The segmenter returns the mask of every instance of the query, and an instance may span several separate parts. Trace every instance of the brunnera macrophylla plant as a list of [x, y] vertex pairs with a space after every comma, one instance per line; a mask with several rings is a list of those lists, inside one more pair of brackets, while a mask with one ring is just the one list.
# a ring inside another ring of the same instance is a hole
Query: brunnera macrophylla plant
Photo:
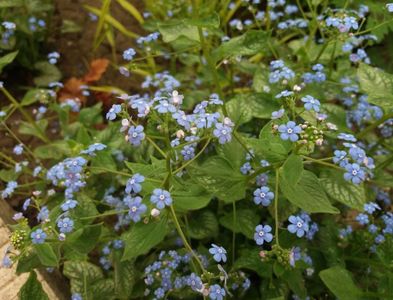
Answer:
[[[390, 299], [393, 294], [392, 246], [393, 218], [391, 207], [393, 108], [392, 90], [393, 75], [372, 66], [366, 48], [377, 43], [384, 33], [379, 29], [391, 26], [391, 19], [372, 25], [376, 17], [372, 10], [388, 17], [389, 6], [368, 7], [347, 1], [342, 8], [341, 2], [315, 1], [293, 4], [278, 0], [262, 5], [257, 1], [179, 3], [175, 4], [146, 2], [145, 29], [152, 32], [136, 39], [136, 47], [123, 50], [124, 63], [118, 66], [121, 76], [145, 75], [139, 94], [126, 93], [117, 88], [82, 86], [83, 94], [93, 98], [95, 90], [111, 92], [115, 104], [104, 112], [99, 104], [87, 108], [77, 97], [58, 102], [57, 93], [63, 86], [59, 81], [29, 92], [18, 102], [3, 85], [1, 91], [10, 102], [1, 112], [1, 128], [16, 140], [12, 153], [1, 152], [1, 178], [5, 183], [0, 195], [5, 200], [23, 197], [3, 263], [6, 268], [16, 264], [17, 273], [31, 272], [30, 284], [23, 287], [23, 296], [33, 292], [35, 269], [53, 273], [57, 268], [70, 280], [72, 299], [369, 299]], [[17, 108], [26, 120], [21, 123], [18, 133], [35, 136], [43, 143], [33, 149], [9, 128], [6, 121]], [[40, 102], [32, 118], [26, 111], [25, 106]], [[54, 116], [58, 125], [48, 131], [49, 118]], [[53, 142], [48, 136], [49, 132], [61, 137]]]

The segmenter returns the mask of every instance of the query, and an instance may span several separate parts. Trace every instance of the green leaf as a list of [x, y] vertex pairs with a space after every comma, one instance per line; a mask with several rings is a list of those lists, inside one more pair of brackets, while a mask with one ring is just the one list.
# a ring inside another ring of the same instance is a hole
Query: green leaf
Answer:
[[360, 64], [358, 71], [358, 76], [360, 83], [361, 89], [368, 94], [367, 101], [371, 103], [382, 107], [387, 111], [393, 110], [393, 75], [385, 72], [381, 70], [370, 66], [365, 64]]
[[58, 160], [65, 156], [70, 156], [71, 154], [71, 150], [67, 141], [61, 140], [63, 141], [56, 141], [50, 144], [43, 145], [36, 147], [33, 151], [36, 157], [42, 159], [54, 159]]
[[85, 193], [82, 192], [78, 193], [76, 197], [77, 197], [78, 204], [72, 211], [72, 217], [85, 224], [89, 224], [93, 222], [94, 220], [93, 218], [85, 220], [81, 220], [81, 218], [88, 217], [96, 216], [99, 213], [93, 200]]
[[256, 210], [244, 208], [245, 209], [240, 209], [236, 211], [236, 221], [234, 224], [233, 212], [228, 213], [220, 218], [220, 224], [229, 229], [237, 233], [241, 233], [250, 239], [252, 239], [255, 231], [255, 227], [259, 224], [260, 217]]
[[291, 142], [287, 141], [283, 141], [277, 134], [273, 134], [272, 127], [274, 123], [270, 121], [263, 127], [259, 135], [259, 139], [251, 138], [246, 139], [248, 145], [254, 150], [256, 154], [260, 155], [271, 163], [281, 162], [287, 159], [289, 153], [292, 147]]
[[16, 270], [16, 274], [20, 275], [21, 273], [30, 272], [39, 267], [40, 265], [40, 261], [35, 251], [29, 251], [19, 256]]
[[113, 251], [113, 257], [114, 273], [115, 291], [117, 296], [122, 299], [130, 299], [135, 283], [138, 278], [136, 269], [133, 262], [129, 261], [121, 261], [121, 251]]
[[[21, 124], [19, 128], [19, 133], [27, 135], [30, 135], [35, 136], [41, 139], [43, 139], [42, 134], [41, 132], [45, 132], [46, 129], [48, 125], [48, 121], [46, 119], [42, 119], [35, 122], [38, 128], [27, 122], [21, 122]], [[39, 128], [40, 130], [37, 129]]]
[[113, 279], [103, 279], [99, 280], [96, 282], [92, 283], [90, 287], [89, 287], [92, 292], [92, 296], [91, 299], [94, 300], [106, 300], [115, 299], [114, 290], [115, 292], [115, 284]]
[[43, 289], [42, 284], [37, 280], [37, 276], [35, 271], [32, 271], [24, 285], [22, 286], [18, 294], [20, 300], [49, 300], [48, 296], [47, 295]]
[[158, 220], [152, 220], [147, 224], [140, 222], [136, 223], [133, 227], [122, 235], [122, 239], [125, 243], [125, 247], [122, 261], [131, 259], [146, 253], [161, 242], [165, 237], [167, 233], [167, 216], [163, 216]]
[[226, 105], [229, 116], [237, 125], [249, 122], [253, 118], [270, 119], [272, 112], [278, 110], [280, 107], [277, 101], [273, 100], [271, 95], [266, 93], [249, 93], [247, 94], [239, 94], [237, 95], [225, 104]]
[[184, 20], [184, 23], [188, 25], [190, 25], [207, 28], [219, 28], [220, 24], [220, 19], [219, 15], [215, 12], [213, 14], [208, 16], [196, 19], [191, 18], [187, 19]]
[[151, 163], [153, 164], [146, 164], [130, 162], [126, 161], [124, 162], [127, 167], [131, 170], [133, 174], [138, 173], [146, 177], [153, 177], [157, 176], [162, 177], [162, 174], [165, 174], [166, 169], [165, 160], [156, 160]]
[[34, 68], [40, 72], [40, 75], [34, 78], [34, 83], [38, 86], [43, 86], [47, 87], [51, 82], [59, 81], [61, 78], [61, 73], [58, 68], [54, 65], [53, 65], [46, 61], [40, 61], [40, 62], [35, 63]]
[[217, 219], [215, 215], [212, 211], [208, 210], [203, 210], [205, 211], [194, 213], [192, 217], [189, 222], [188, 233], [191, 238], [198, 239], [202, 239], [211, 237], [215, 237], [218, 233], [219, 228]]
[[240, 36], [233, 38], [227, 42], [223, 42], [219, 47], [213, 50], [212, 54], [214, 61], [216, 61], [233, 56], [246, 55], [253, 55], [259, 53], [266, 53], [267, 49], [269, 49], [267, 45], [268, 37], [269, 36], [268, 32], [260, 30], [249, 30], [244, 34]]
[[71, 20], [65, 19], [63, 19], [61, 27], [61, 34], [70, 33], [76, 33], [81, 31], [82, 29], [82, 27], [78, 24], [75, 22]]
[[252, 87], [256, 92], [260, 93], [265, 92], [265, 88], [269, 88], [270, 84], [268, 80], [269, 75], [268, 77], [269, 72], [268, 68], [264, 65], [262, 67], [258, 67], [256, 71], [255, 72], [252, 83]]
[[299, 181], [302, 175], [303, 171], [303, 162], [301, 157], [297, 155], [293, 154], [291, 154], [285, 162], [280, 170], [280, 176], [282, 176], [288, 184], [292, 185], [296, 185]]
[[181, 20], [172, 20], [167, 22], [158, 24], [158, 28], [162, 36], [165, 43], [169, 43], [174, 41], [181, 37], [184, 37], [190, 40], [199, 41], [198, 27], [193, 25], [187, 25], [185, 21]]
[[49, 90], [45, 89], [31, 89], [26, 93], [21, 101], [21, 105], [23, 106], [27, 106], [32, 104], [42, 99], [44, 99], [47, 97], [48, 93]]
[[80, 110], [78, 119], [86, 128], [90, 128], [94, 125], [98, 123], [101, 123], [103, 119], [101, 114], [102, 112], [102, 102], [100, 102], [95, 105], [90, 107], [87, 107]]
[[94, 174], [108, 173], [108, 170], [111, 170], [116, 171], [116, 163], [114, 159], [109, 151], [98, 151], [95, 156], [91, 158], [91, 172]]
[[84, 146], [88, 146], [88, 145], [92, 144], [92, 139], [90, 136], [89, 132], [86, 127], [82, 126], [80, 126], [77, 132], [77, 134], [75, 138], [76, 142], [77, 142], [84, 145]]
[[24, 1], [22, 0], [2, 0], [0, 3], [0, 8], [4, 8], [19, 7], [24, 5]]
[[267, 264], [264, 264], [261, 260], [261, 258], [258, 251], [248, 249], [244, 251], [243, 251], [239, 257], [236, 261], [233, 267], [235, 270], [240, 269], [244, 269], [251, 270], [257, 273], [259, 276], [267, 278], [271, 277], [272, 270], [271, 265]]
[[282, 278], [287, 282], [289, 287], [294, 293], [300, 297], [300, 299], [306, 299], [307, 293], [305, 286], [304, 280], [300, 270], [289, 270], [291, 271], [286, 270], [282, 275]]
[[15, 169], [14, 168], [12, 169], [8, 169], [10, 170], [4, 169], [0, 170], [0, 180], [7, 182], [15, 180], [18, 178], [18, 174], [15, 173]]
[[47, 243], [43, 243], [45, 244], [38, 244], [34, 245], [35, 250], [38, 257], [40, 261], [44, 266], [51, 267], [57, 267], [58, 265], [59, 259], [56, 254], [51, 245]]
[[296, 185], [291, 184], [281, 171], [280, 174], [280, 188], [286, 198], [293, 204], [310, 213], [339, 213], [338, 209], [332, 206], [327, 197], [317, 177], [312, 172], [304, 170], [300, 179]]
[[356, 185], [349, 182], [344, 179], [342, 172], [325, 171], [320, 174], [320, 180], [321, 184], [326, 192], [331, 198], [344, 204], [352, 208], [359, 210], [363, 210], [363, 207], [367, 200], [364, 185], [362, 184]]
[[246, 154], [246, 150], [244, 148], [237, 140], [234, 140], [229, 143], [224, 144], [222, 145], [220, 144], [216, 146], [216, 150], [219, 156], [227, 161], [236, 172], [240, 174], [240, 167], [243, 165]]
[[63, 273], [66, 277], [70, 279], [71, 283], [71, 293], [80, 293], [84, 299], [91, 299], [91, 292], [89, 292], [92, 283], [104, 278], [103, 274], [100, 268], [93, 264], [86, 261], [66, 261], [64, 264]]
[[210, 202], [213, 196], [202, 187], [191, 182], [187, 181], [175, 181], [174, 188], [171, 194], [174, 202], [174, 206], [176, 210], [187, 211], [200, 209], [207, 206]]
[[102, 224], [95, 224], [93, 225], [85, 226], [68, 235], [65, 244], [65, 246], [69, 247], [76, 251], [80, 253], [88, 253], [93, 250], [96, 246], [98, 242], [101, 235], [102, 228]]
[[18, 53], [18, 51], [14, 51], [14, 52], [9, 53], [1, 57], [0, 58], [0, 73], [1, 73], [4, 67], [9, 64], [14, 60]]
[[240, 169], [234, 169], [228, 161], [221, 157], [214, 156], [207, 159], [204, 163], [199, 166], [190, 166], [188, 170], [191, 176], [191, 180], [203, 187], [208, 191], [221, 200], [227, 203], [229, 203], [245, 198], [245, 191], [246, 187], [245, 183], [246, 177], [240, 173]]
[[338, 299], [343, 300], [356, 300], [361, 298], [360, 296], [361, 292], [357, 286], [354, 283], [349, 272], [345, 269], [339, 266], [335, 266], [328, 269], [323, 270], [318, 274], [324, 283], [329, 289]]

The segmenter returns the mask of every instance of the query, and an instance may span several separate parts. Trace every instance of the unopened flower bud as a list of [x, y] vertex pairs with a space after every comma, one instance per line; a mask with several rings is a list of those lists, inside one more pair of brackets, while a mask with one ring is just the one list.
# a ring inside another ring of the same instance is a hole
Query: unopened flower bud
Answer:
[[178, 130], [176, 133], [176, 137], [180, 139], [184, 138], [185, 134], [183, 130]]
[[296, 92], [300, 92], [302, 88], [301, 86], [297, 85], [296, 84], [293, 88], [294, 91]]
[[66, 239], [66, 235], [64, 233], [60, 233], [58, 238], [60, 241], [64, 241]]
[[37, 197], [41, 195], [42, 192], [37, 190], [35, 191], [33, 191], [32, 194]]
[[321, 146], [323, 143], [323, 139], [317, 139], [315, 143], [316, 145]]
[[158, 217], [160, 214], [160, 210], [159, 210], [155, 208], [153, 208], [150, 213], [152, 217]]

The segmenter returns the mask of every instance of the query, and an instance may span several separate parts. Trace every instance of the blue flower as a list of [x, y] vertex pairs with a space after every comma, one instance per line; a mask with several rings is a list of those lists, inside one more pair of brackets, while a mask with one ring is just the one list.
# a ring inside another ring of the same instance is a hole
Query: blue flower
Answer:
[[17, 188], [18, 184], [16, 181], [9, 181], [6, 187], [1, 193], [2, 198], [4, 198], [4, 199], [12, 195], [12, 194], [15, 190]]
[[24, 202], [22, 208], [25, 212], [26, 211], [28, 207], [29, 207], [31, 202], [31, 198], [27, 198]]
[[13, 153], [17, 155], [21, 155], [22, 154], [24, 149], [23, 150], [23, 145], [21, 144], [17, 145], [13, 148]]
[[361, 213], [356, 217], [356, 221], [358, 221], [361, 225], [365, 225], [369, 223], [369, 220], [368, 215]]
[[215, 245], [216, 244], [211, 244], [212, 247], [209, 250], [209, 251], [213, 256], [213, 257], [216, 262], [219, 262], [223, 261], [225, 263], [227, 259], [226, 254], [227, 253], [225, 249], [223, 247]]
[[348, 163], [345, 167], [346, 171], [347, 171], [344, 175], [344, 179], [348, 181], [350, 181], [355, 184], [359, 184], [363, 181], [365, 180], [365, 173], [363, 169], [357, 164], [355, 163], [352, 164]]
[[288, 97], [294, 94], [292, 91], [285, 90], [281, 92], [274, 97], [278, 99], [284, 97]]
[[37, 216], [37, 220], [41, 222], [47, 220], [49, 217], [49, 208], [48, 210], [47, 206], [42, 206]]
[[241, 166], [240, 171], [242, 174], [246, 175], [252, 172], [253, 171], [250, 162], [247, 162], [245, 163]]
[[375, 238], [375, 242], [376, 244], [380, 244], [384, 242], [385, 241], [385, 237], [381, 234], [377, 235]]
[[61, 208], [63, 211], [67, 211], [76, 207], [78, 203], [76, 200], [71, 199], [67, 199], [66, 201], [61, 204]]
[[333, 161], [335, 164], [339, 164], [342, 167], [346, 167], [344, 166], [348, 164], [348, 159], [346, 159], [347, 152], [338, 150], [335, 150], [334, 153]]
[[128, 132], [128, 140], [131, 144], [135, 146], [139, 146], [141, 143], [141, 141], [145, 138], [144, 127], [141, 125], [137, 125], [139, 126], [131, 126]]
[[129, 194], [132, 193], [139, 193], [142, 189], [141, 183], [144, 182], [145, 178], [144, 176], [138, 173], [136, 173], [127, 181], [126, 185], [125, 192]]
[[368, 231], [373, 234], [374, 234], [378, 231], [378, 227], [374, 224], [370, 224], [368, 227]]
[[185, 161], [190, 160], [195, 156], [195, 148], [191, 145], [186, 145], [181, 151], [182, 156]]
[[271, 117], [271, 119], [278, 119], [282, 117], [284, 115], [285, 111], [284, 109], [280, 109], [280, 110], [272, 112]]
[[53, 53], [49, 53], [48, 56], [48, 60], [50, 64], [56, 64], [59, 58], [60, 58], [60, 54], [57, 52], [51, 52]]
[[132, 198], [129, 196], [124, 199], [124, 201], [129, 208], [129, 210], [128, 214], [130, 217], [135, 223], [140, 221], [141, 219], [141, 215], [146, 212], [147, 208], [147, 206], [146, 205], [142, 203], [142, 198], [138, 196], [134, 198]]
[[381, 209], [379, 205], [377, 203], [373, 202], [369, 202], [369, 203], [364, 204], [364, 211], [370, 214], [373, 214], [376, 210], [380, 210]]
[[231, 138], [232, 129], [231, 127], [222, 123], [217, 123], [215, 124], [215, 128], [213, 131], [213, 135], [218, 138], [218, 140], [220, 144], [224, 144], [230, 141], [231, 141], [232, 136]]
[[290, 233], [296, 233], [296, 234], [299, 238], [304, 236], [307, 231], [308, 233], [309, 228], [308, 224], [302, 219], [298, 216], [295, 216], [291, 215], [288, 220], [292, 224], [289, 224], [287, 228]]
[[88, 147], [88, 149], [81, 151], [81, 154], [87, 154], [91, 156], [95, 156], [95, 152], [104, 150], [107, 146], [101, 143], [94, 143]]
[[42, 244], [44, 243], [47, 236], [45, 232], [44, 233], [42, 229], [38, 229], [34, 231], [33, 231], [30, 236], [33, 244]]
[[154, 108], [158, 111], [157, 112], [161, 113], [165, 113], [169, 112], [173, 113], [176, 112], [176, 107], [172, 104], [171, 104], [166, 100], [160, 100], [158, 106], [157, 104]]
[[114, 104], [107, 113], [106, 115], [106, 119], [109, 120], [114, 120], [116, 118], [117, 114], [121, 112], [122, 108], [122, 106], [118, 104]]
[[315, 234], [319, 231], [319, 227], [317, 223], [311, 223], [310, 227], [309, 225], [309, 230], [306, 234], [306, 238], [309, 240], [312, 240], [313, 239]]
[[187, 285], [191, 287], [192, 290], [196, 291], [200, 291], [202, 289], [203, 285], [201, 278], [194, 273], [191, 273], [188, 277], [186, 283], [187, 281]]
[[306, 110], [314, 110], [315, 112], [319, 112], [320, 108], [320, 104], [319, 100], [316, 99], [309, 95], [305, 95], [307, 96], [301, 98], [301, 101], [305, 103], [304, 106]]
[[393, 12], [393, 3], [388, 3], [387, 2], [386, 7], [388, 11], [389, 12]]
[[270, 233], [272, 229], [269, 225], [257, 225], [255, 229], [254, 237], [254, 241], [255, 239], [257, 245], [263, 245], [265, 241], [266, 242], [271, 242], [273, 238], [273, 235]]
[[339, 139], [348, 141], [355, 142], [357, 141], [355, 137], [351, 134], [341, 133], [336, 137]]
[[151, 196], [150, 201], [154, 204], [156, 204], [157, 209], [162, 209], [166, 206], [170, 206], [172, 203], [172, 199], [170, 193], [167, 191], [162, 189], [156, 188]]
[[72, 293], [71, 300], [83, 300], [82, 296], [78, 293], [74, 293], [73, 295]]
[[270, 62], [270, 67], [272, 70], [279, 69], [284, 67], [284, 62], [281, 60], [275, 60]]
[[124, 242], [122, 240], [116, 239], [118, 240], [114, 240], [113, 243], [113, 248], [116, 249], [122, 249], [124, 246]]
[[225, 298], [226, 293], [224, 288], [222, 288], [217, 284], [210, 286], [209, 295], [210, 299], [217, 300], [222, 300], [224, 296]]
[[62, 219], [61, 219], [57, 222], [57, 226], [58, 226], [60, 232], [63, 233], [68, 233], [72, 231], [73, 229], [74, 221], [69, 218], [70, 217], [66, 217]]
[[126, 50], [123, 53], [123, 59], [129, 61], [131, 61], [135, 55], [136, 53], [134, 49], [132, 48], [130, 48]]
[[269, 206], [271, 202], [274, 197], [274, 193], [270, 191], [269, 187], [265, 186], [262, 187], [257, 189], [256, 189], [253, 194], [254, 194], [254, 203], [258, 205], [261, 204], [264, 206]]
[[160, 287], [161, 288], [157, 288], [154, 292], [154, 296], [155, 295], [157, 299], [161, 299], [164, 298], [165, 294], [165, 290], [164, 289]]
[[297, 141], [299, 138], [298, 134], [302, 131], [300, 127], [301, 126], [296, 125], [296, 123], [292, 121], [290, 121], [285, 124], [287, 125], [283, 124], [278, 127], [278, 131], [281, 133], [280, 136], [282, 140], [288, 140], [288, 139], [293, 142]]

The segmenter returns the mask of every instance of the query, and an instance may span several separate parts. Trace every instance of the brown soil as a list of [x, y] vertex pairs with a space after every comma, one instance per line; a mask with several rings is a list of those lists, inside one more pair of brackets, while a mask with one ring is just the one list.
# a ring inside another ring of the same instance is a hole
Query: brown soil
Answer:
[[[64, 79], [75, 76], [75, 77], [82, 76], [87, 70], [89, 63], [92, 59], [105, 57], [112, 60], [112, 50], [109, 44], [105, 41], [94, 53], [92, 49], [92, 45], [97, 25], [97, 21], [92, 21], [88, 15], [88, 11], [82, 5], [89, 5], [99, 8], [102, 2], [97, 0], [56, 0], [53, 26], [56, 26], [55, 34], [50, 41], [54, 49], [61, 53], [61, 58], [58, 67], [62, 71]], [[127, 78], [123, 76], [114, 68], [110, 67], [104, 75], [100, 82], [106, 85], [112, 85], [134, 93], [139, 90], [141, 79], [140, 77], [131, 76]], [[113, 0], [110, 7], [111, 15], [118, 21], [128, 29], [138, 34], [143, 34], [143, 30], [137, 21], [126, 11]], [[124, 50], [131, 47], [135, 44], [134, 40], [114, 30], [115, 34], [116, 53], [117, 61], [121, 62], [121, 55]], [[63, 20], [70, 20], [81, 26], [82, 30], [76, 33], [69, 33], [61, 34], [60, 30]], [[142, 3], [139, 0], [130, 1], [139, 11], [143, 11]]]

